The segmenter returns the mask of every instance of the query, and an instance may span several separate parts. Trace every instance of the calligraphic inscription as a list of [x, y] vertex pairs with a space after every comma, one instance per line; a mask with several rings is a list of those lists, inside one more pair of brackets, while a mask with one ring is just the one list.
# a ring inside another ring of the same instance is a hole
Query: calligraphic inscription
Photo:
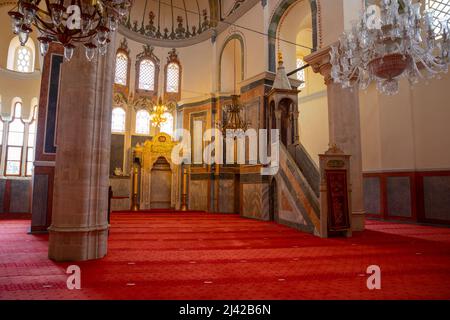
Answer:
[[347, 186], [347, 172], [344, 170], [326, 170], [327, 189], [328, 207], [328, 227], [330, 231], [338, 231], [345, 230], [350, 228]]
[[331, 160], [327, 162], [327, 166], [333, 168], [341, 168], [345, 166], [345, 162], [342, 160]]

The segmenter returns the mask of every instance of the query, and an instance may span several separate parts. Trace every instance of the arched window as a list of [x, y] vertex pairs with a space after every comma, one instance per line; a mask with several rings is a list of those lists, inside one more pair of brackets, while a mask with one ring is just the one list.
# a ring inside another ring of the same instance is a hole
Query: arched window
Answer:
[[117, 107], [112, 109], [112, 120], [111, 131], [121, 133], [125, 132], [126, 113], [125, 110], [119, 107]]
[[166, 133], [170, 135], [173, 135], [174, 121], [173, 117], [171, 113], [166, 112], [163, 115], [167, 120], [160, 125], [160, 132], [162, 132]]
[[35, 107], [32, 121], [31, 122], [28, 126], [28, 138], [27, 143], [26, 164], [26, 168], [25, 172], [26, 176], [30, 176], [32, 175], [34, 166], [33, 167], [34, 157], [34, 152], [36, 135], [37, 127], [36, 121], [37, 117], [37, 107]]
[[179, 91], [179, 67], [177, 63], [169, 63], [167, 67], [167, 75], [166, 88], [166, 92], [171, 93], [178, 93]]
[[156, 96], [158, 91], [158, 83], [159, 67], [160, 63], [158, 57], [153, 53], [154, 49], [151, 45], [143, 45], [143, 52], [139, 53], [136, 57], [135, 89], [136, 93], [140, 96], [144, 96], [151, 97]]
[[31, 58], [32, 56], [31, 51], [28, 47], [24, 46], [25, 47], [20, 47], [16, 48], [15, 59], [15, 64], [14, 69], [19, 72], [31, 72]]
[[136, 115], [136, 133], [149, 135], [150, 133], [150, 115], [148, 111], [144, 110], [139, 110]]
[[[303, 81], [303, 83], [298, 87], [301, 89], [302, 89], [306, 87], [305, 69], [297, 71], [296, 76], [298, 80]], [[297, 69], [303, 67], [305, 64], [304, 60], [300, 58], [297, 58], [296, 63], [296, 67]]]
[[24, 46], [21, 46], [20, 42], [17, 36], [11, 40], [8, 51], [7, 68], [14, 71], [26, 73], [34, 72], [35, 50], [33, 39], [29, 38], [27, 42]]
[[145, 59], [140, 62], [139, 75], [139, 89], [143, 90], [154, 91], [155, 89], [155, 65], [152, 60], [146, 59]]
[[116, 56], [115, 77], [115, 83], [117, 84], [127, 86], [128, 70], [128, 65], [129, 65], [128, 61], [128, 57], [125, 53], [121, 52], [119, 52]]
[[165, 67], [165, 71], [164, 80], [165, 80], [164, 95], [165, 100], [178, 101], [181, 97], [180, 93], [181, 79], [181, 67], [178, 55], [175, 49], [172, 49], [168, 54], [167, 63]]
[[19, 101], [15, 105], [14, 115], [8, 127], [8, 137], [6, 153], [6, 162], [5, 175], [11, 175], [20, 176], [21, 174], [22, 152], [24, 143], [25, 125], [21, 118], [22, 112], [22, 105]]

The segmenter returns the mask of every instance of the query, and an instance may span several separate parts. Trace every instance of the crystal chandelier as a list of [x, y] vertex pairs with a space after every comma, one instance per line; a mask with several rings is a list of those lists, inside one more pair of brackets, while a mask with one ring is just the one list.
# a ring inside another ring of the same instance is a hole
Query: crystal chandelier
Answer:
[[424, 77], [431, 78], [435, 77], [440, 73], [447, 73], [450, 60], [449, 20], [435, 21], [432, 12], [426, 11], [422, 17], [421, 3], [415, 3], [411, 0], [382, 0], [379, 16], [367, 12], [363, 13], [361, 19], [352, 24], [352, 29], [343, 33], [339, 40], [338, 45], [331, 47], [331, 76], [334, 82], [341, 84], [343, 88], [350, 88], [356, 82], [361, 89], [366, 89], [371, 82], [376, 82], [378, 90], [382, 93], [388, 95], [398, 94], [399, 88], [399, 77], [406, 77], [412, 85], [418, 83], [419, 79]]
[[67, 61], [71, 59], [74, 52], [75, 44], [84, 44], [86, 57], [90, 62], [94, 57], [97, 49], [100, 55], [104, 55], [107, 51], [109, 41], [109, 33], [116, 30], [119, 22], [128, 12], [133, 0], [48, 0], [44, 1], [38, 0], [18, 0], [17, 6], [8, 13], [11, 18], [13, 32], [18, 35], [21, 46], [25, 45], [34, 26], [42, 33], [38, 38], [40, 43], [39, 48], [42, 55], [47, 53], [50, 43], [55, 42], [61, 43], [64, 47], [64, 55]]

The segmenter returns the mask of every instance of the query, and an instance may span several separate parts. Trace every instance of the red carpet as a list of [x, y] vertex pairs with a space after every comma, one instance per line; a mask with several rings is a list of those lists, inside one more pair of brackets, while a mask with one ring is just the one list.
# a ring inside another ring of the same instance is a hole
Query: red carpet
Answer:
[[[65, 269], [69, 263], [55, 263], [47, 259], [47, 235], [26, 235], [29, 220], [0, 221], [0, 299], [450, 299], [450, 229], [403, 224], [367, 221], [367, 231], [356, 233], [353, 238], [321, 239], [274, 223], [249, 220], [233, 215], [194, 214], [113, 214], [108, 256], [103, 260], [78, 263], [82, 271], [82, 290], [67, 290]], [[366, 267], [373, 264], [380, 265], [382, 273], [382, 289], [370, 291], [366, 286]]]

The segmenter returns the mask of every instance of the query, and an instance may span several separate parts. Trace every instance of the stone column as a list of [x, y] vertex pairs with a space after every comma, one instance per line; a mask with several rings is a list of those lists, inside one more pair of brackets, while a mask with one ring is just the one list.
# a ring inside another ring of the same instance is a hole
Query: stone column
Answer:
[[[83, 46], [78, 46], [71, 61], [63, 64], [62, 68], [60, 98], [57, 134], [57, 148], [55, 174], [52, 223], [49, 229], [50, 234], [49, 243], [49, 258], [58, 261], [78, 261], [103, 258], [107, 252], [108, 223], [107, 218], [109, 175], [109, 159], [111, 132], [112, 83], [113, 77], [115, 51], [114, 46], [110, 46], [107, 54], [103, 57], [96, 56], [92, 62], [88, 62], [85, 55]], [[116, 43], [113, 36], [110, 43]]]
[[363, 198], [362, 155], [361, 146], [361, 138], [359, 104], [359, 91], [357, 87], [348, 89], [343, 89], [340, 84], [334, 83], [331, 77], [331, 65], [329, 59], [330, 46], [325, 48], [306, 57], [305, 60], [313, 69], [317, 73], [319, 72], [324, 77], [327, 88], [328, 104], [329, 138], [329, 143], [334, 143], [347, 154], [351, 155], [350, 162], [351, 188], [352, 192], [351, 196], [352, 200], [352, 231], [360, 231], [364, 230], [365, 220], [365, 216]]
[[281, 130], [281, 111], [279, 110], [277, 105], [275, 105], [275, 113], [276, 125], [276, 129]]

